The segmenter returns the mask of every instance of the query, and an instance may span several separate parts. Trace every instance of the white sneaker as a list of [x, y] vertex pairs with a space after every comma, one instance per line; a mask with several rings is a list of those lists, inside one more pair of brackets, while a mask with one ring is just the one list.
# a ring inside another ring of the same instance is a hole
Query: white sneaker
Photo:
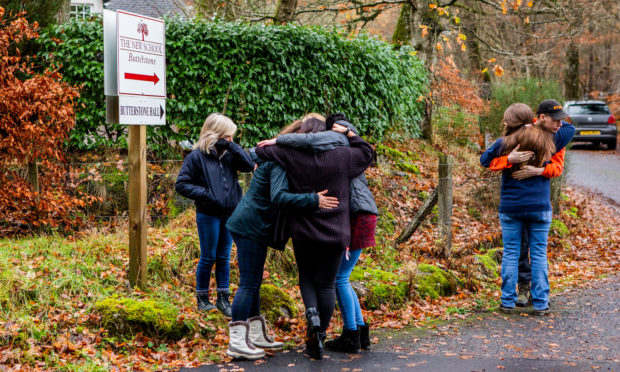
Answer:
[[259, 315], [248, 319], [249, 327], [250, 331], [249, 336], [251, 343], [258, 347], [265, 349], [275, 350], [279, 350], [284, 347], [284, 343], [275, 341], [269, 336], [266, 329], [266, 325], [264, 317]]
[[265, 356], [265, 350], [258, 348], [256, 348], [249, 339], [249, 323], [244, 321], [229, 322], [229, 344], [227, 354], [228, 355], [234, 358], [253, 360], [259, 359]]

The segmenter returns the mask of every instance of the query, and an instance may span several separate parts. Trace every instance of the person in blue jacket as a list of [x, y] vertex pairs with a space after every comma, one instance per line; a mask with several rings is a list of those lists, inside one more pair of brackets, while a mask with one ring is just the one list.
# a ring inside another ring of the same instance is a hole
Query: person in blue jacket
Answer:
[[[503, 122], [505, 126], [504, 136], [498, 139], [480, 158], [481, 166], [490, 167], [494, 159], [505, 157], [508, 163], [518, 166], [503, 167], [500, 205], [499, 210], [504, 246], [501, 272], [502, 282], [502, 292], [500, 310], [509, 313], [514, 311], [517, 295], [516, 289], [522, 232], [526, 230], [529, 240], [532, 277], [531, 297], [535, 315], [543, 315], [549, 313], [549, 291], [547, 253], [547, 239], [552, 217], [552, 210], [550, 200], [550, 179], [541, 175], [518, 180], [513, 175], [521, 168], [519, 164], [528, 162], [537, 167], [546, 164], [554, 153], [564, 148], [571, 141], [575, 130], [572, 125], [565, 122], [553, 136], [540, 127], [533, 125], [534, 113], [526, 104], [515, 103], [505, 111]], [[562, 110], [558, 102], [553, 111]], [[529, 146], [523, 146], [527, 138]], [[545, 136], [552, 140], [550, 145]]]
[[[275, 341], [268, 335], [265, 320], [260, 314], [260, 291], [267, 251], [269, 246], [280, 250], [284, 248], [280, 241], [274, 241], [276, 218], [282, 208], [293, 208], [305, 210], [330, 209], [338, 206], [338, 198], [326, 196], [327, 190], [313, 193], [295, 194], [289, 192], [288, 180], [284, 169], [276, 163], [261, 158], [251, 151], [252, 158], [258, 166], [254, 173], [250, 186], [248, 190], [226, 224], [236, 244], [240, 281], [232, 306], [232, 320], [229, 324], [229, 345], [227, 353], [231, 357], [253, 360], [265, 356], [264, 349], [276, 350], [283, 348], [283, 343]], [[300, 128], [301, 120], [282, 130], [281, 134], [291, 133]]]
[[[375, 246], [375, 233], [378, 211], [374, 198], [368, 186], [366, 176], [362, 174], [350, 181], [350, 201], [351, 241], [347, 250], [341, 261], [336, 280], [336, 293], [339, 307], [343, 321], [343, 333], [338, 337], [325, 343], [326, 348], [336, 351], [347, 352], [359, 352], [360, 348], [365, 349], [370, 348], [369, 325], [364, 319], [357, 295], [350, 284], [350, 276], [361, 254], [363, 248]], [[295, 133], [280, 135], [274, 140], [260, 141], [259, 146], [277, 145], [309, 151], [318, 152], [329, 151], [338, 146], [349, 146], [347, 135], [330, 130], [317, 133]], [[357, 130], [343, 113], [336, 113], [326, 119], [327, 129], [335, 123], [346, 127], [357, 134]]]
[[[227, 317], [231, 317], [231, 308], [229, 300], [229, 264], [232, 241], [231, 235], [225, 225], [227, 220], [241, 199], [242, 191], [237, 179], [237, 172], [251, 172], [255, 165], [249, 154], [231, 140], [237, 128], [231, 119], [219, 113], [212, 113], [206, 119], [201, 131], [199, 139], [194, 145], [194, 150], [186, 156], [176, 181], [175, 188], [179, 194], [194, 201], [196, 208], [196, 220], [201, 252], [196, 272], [196, 286], [197, 306], [199, 311], [211, 311], [217, 308]], [[209, 301], [209, 289], [211, 270], [215, 264], [217, 301], [215, 305]]]

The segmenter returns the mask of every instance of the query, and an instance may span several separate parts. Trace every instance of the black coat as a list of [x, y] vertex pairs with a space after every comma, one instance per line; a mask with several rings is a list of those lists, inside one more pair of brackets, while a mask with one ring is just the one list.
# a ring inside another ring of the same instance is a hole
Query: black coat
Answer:
[[197, 212], [218, 217], [228, 217], [233, 211], [241, 199], [242, 191], [238, 181], [237, 172], [251, 172], [254, 168], [254, 163], [248, 153], [235, 143], [230, 143], [229, 149], [220, 158], [213, 148], [207, 155], [197, 148], [185, 157], [182, 167], [177, 177], [175, 189], [179, 194], [190, 199], [194, 200]]

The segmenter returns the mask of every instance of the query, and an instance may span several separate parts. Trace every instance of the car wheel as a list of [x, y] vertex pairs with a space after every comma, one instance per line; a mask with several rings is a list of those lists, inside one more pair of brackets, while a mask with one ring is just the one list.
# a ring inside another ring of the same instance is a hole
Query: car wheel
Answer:
[[609, 150], [615, 150], [617, 146], [617, 141], [615, 140], [611, 140], [607, 142], [607, 146]]

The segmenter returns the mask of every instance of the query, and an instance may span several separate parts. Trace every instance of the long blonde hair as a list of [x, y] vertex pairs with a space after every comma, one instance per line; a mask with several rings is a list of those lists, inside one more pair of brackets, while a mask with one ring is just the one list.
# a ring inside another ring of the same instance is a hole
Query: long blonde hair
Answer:
[[218, 140], [235, 134], [237, 127], [229, 117], [219, 113], [211, 113], [206, 119], [201, 130], [199, 139], [193, 146], [194, 149], [199, 149], [204, 153], [208, 153], [213, 147]]

